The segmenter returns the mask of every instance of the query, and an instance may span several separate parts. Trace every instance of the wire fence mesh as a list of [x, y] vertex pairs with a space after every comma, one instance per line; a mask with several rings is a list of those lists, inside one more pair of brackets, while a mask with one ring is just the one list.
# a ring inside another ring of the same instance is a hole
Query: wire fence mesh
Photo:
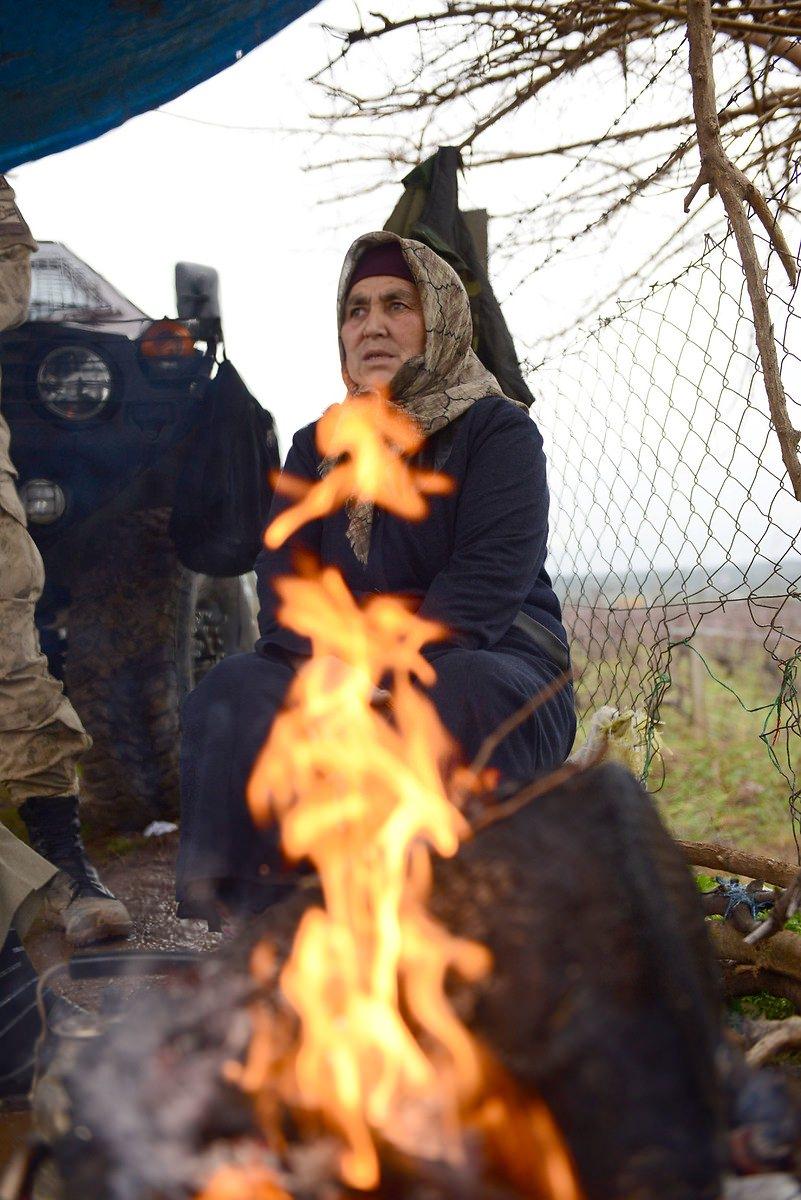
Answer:
[[[677, 689], [696, 694], [695, 720], [706, 720], [698, 709], [697, 670], [705, 671], [759, 719], [763, 748], [784, 781], [797, 848], [799, 844], [801, 717], [797, 676], [801, 653], [801, 508], [788, 485], [763, 386], [745, 281], [732, 235], [708, 241], [695, 261], [629, 299], [539, 363], [528, 363], [529, 381], [537, 397], [535, 414], [548, 443], [552, 500], [551, 556], [574, 650], [579, 716], [585, 729], [592, 712], [604, 704], [644, 711], [648, 786], [658, 788], [671, 765], [657, 751], [656, 730]], [[790, 419], [801, 428], [801, 312], [774, 254], [761, 242]], [[792, 222], [797, 215], [790, 204], [801, 174], [798, 166], [777, 201]], [[742, 683], [746, 663], [753, 667], [747, 686]]]

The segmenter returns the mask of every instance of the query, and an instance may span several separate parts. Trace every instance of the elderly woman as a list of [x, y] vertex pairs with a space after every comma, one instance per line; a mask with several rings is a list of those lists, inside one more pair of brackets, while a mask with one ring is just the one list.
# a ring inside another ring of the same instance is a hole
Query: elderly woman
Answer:
[[[343, 376], [350, 395], [388, 387], [393, 402], [414, 419], [427, 438], [419, 460], [456, 481], [451, 493], [430, 498], [427, 518], [411, 524], [382, 509], [358, 504], [306, 525], [279, 550], [262, 552], [257, 562], [261, 636], [254, 653], [227, 658], [209, 673], [185, 704], [182, 758], [182, 820], [177, 892], [182, 916], [204, 916], [213, 927], [221, 913], [259, 911], [291, 889], [293, 876], [282, 866], [276, 830], [256, 831], [243, 798], [249, 775], [309, 642], [278, 623], [274, 580], [293, 572], [293, 556], [301, 549], [338, 568], [355, 597], [388, 592], [413, 599], [420, 615], [447, 625], [450, 637], [425, 648], [438, 676], [429, 695], [469, 762], [488, 733], [566, 670], [569, 661], [560, 608], [544, 566], [549, 512], [545, 461], [540, 433], [523, 406], [507, 398], [471, 349], [472, 327], [468, 298], [456, 273], [427, 246], [382, 231], [359, 238], [347, 254], [340, 280], [338, 318]], [[522, 781], [565, 760], [576, 730], [570, 685], [561, 689], [497, 747], [491, 762], [506, 781]], [[322, 468], [313, 424], [296, 433], [284, 467], [289, 474], [317, 481]], [[290, 502], [277, 494], [273, 517]]]

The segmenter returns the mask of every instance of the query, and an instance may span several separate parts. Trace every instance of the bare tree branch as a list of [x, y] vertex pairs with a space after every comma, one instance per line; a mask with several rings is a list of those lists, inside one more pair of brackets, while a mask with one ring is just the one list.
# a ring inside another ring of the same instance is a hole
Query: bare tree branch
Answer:
[[[565, 212], [560, 185], [539, 201], [526, 224], [530, 244], [546, 245], [549, 223], [567, 225], [566, 243], [573, 245], [644, 194], [677, 177], [694, 136], [665, 161], [660, 160], [618, 197], [597, 178], [591, 187], [587, 176], [602, 171], [600, 148], [637, 143], [661, 147], [663, 134], [692, 125], [694, 117], [681, 111], [671, 120], [624, 127], [623, 117], [659, 81], [676, 84], [683, 67], [687, 0], [544, 0], [537, 2], [480, 3], [470, 0], [444, 0], [442, 5], [398, 20], [383, 11], [366, 16], [359, 28], [340, 32], [344, 48], [331, 64], [362, 44], [417, 31], [420, 50], [405, 80], [395, 78], [380, 95], [353, 94], [327, 75], [324, 86], [336, 110], [330, 114], [329, 129], [347, 128], [352, 140], [357, 130], [375, 138], [384, 117], [396, 117], [417, 127], [417, 136], [399, 139], [396, 121], [384, 157], [390, 166], [413, 165], [442, 142], [442, 116], [473, 110], [446, 139], [464, 150], [466, 170], [505, 162], [578, 154], [563, 181], [575, 189], [569, 212]], [[736, 6], [716, 0], [709, 11], [724, 48], [752, 47], [760, 55], [758, 63], [746, 58], [742, 78], [718, 116], [734, 155], [742, 153], [738, 143], [755, 128], [761, 140], [756, 174], [769, 178], [770, 161], [779, 167], [785, 180], [790, 177], [798, 127], [795, 116], [801, 107], [801, 87], [787, 83], [786, 67], [801, 68], [801, 7], [793, 0], [783, 4], [762, 0], [744, 0]], [[629, 74], [639, 71], [645, 82], [605, 132], [568, 143], [521, 149], [481, 149], [482, 139], [527, 105], [538, 102], [551, 86], [579, 71], [603, 63]], [[775, 225], [754, 188], [753, 204], [775, 238]], [[349, 162], [376, 159], [375, 142], [365, 155], [349, 155]], [[584, 210], [589, 215], [596, 213], [577, 230], [576, 218]], [[784, 268], [790, 270], [792, 257], [782, 245]], [[541, 270], [560, 249], [553, 250], [534, 270]], [[665, 51], [661, 58], [652, 49], [664, 39]], [[785, 49], [784, 72], [775, 64]]]
[[742, 851], [735, 848], [713, 843], [703, 843], [680, 841], [679, 844], [690, 864], [697, 866], [702, 866], [717, 870], [721, 870], [751, 879], [757, 879], [783, 887], [788, 887], [793, 884], [798, 874], [798, 866]]
[[[473, 170], [488, 165], [554, 156], [563, 156], [575, 150], [588, 149], [608, 144], [615, 145], [634, 140], [647, 138], [657, 133], [673, 131], [694, 124], [694, 117], [688, 114], [668, 121], [621, 131], [609, 131], [599, 137], [561, 144], [529, 151], [506, 151], [500, 154], [471, 159], [468, 166]], [[801, 109], [801, 92], [795, 89], [786, 90], [755, 97], [752, 103], [733, 109], [722, 108], [718, 115], [721, 126], [728, 125], [745, 117], [754, 115], [771, 117], [781, 110], [794, 111]]]
[[753, 314], [756, 338], [772, 420], [779, 440], [783, 459], [796, 499], [801, 500], [801, 463], [798, 456], [798, 446], [801, 436], [791, 425], [782, 383], [763, 272], [758, 258], [753, 232], [748, 221], [744, 204], [749, 203], [762, 223], [783, 264], [792, 285], [796, 280], [795, 261], [765, 200], [748, 178], [730, 160], [723, 149], [717, 112], [712, 56], [713, 35], [710, 0], [687, 0], [688, 32], [693, 101], [701, 164], [699, 174], [687, 195], [684, 207], [687, 212], [699, 189], [706, 185], [721, 197], [739, 249]]

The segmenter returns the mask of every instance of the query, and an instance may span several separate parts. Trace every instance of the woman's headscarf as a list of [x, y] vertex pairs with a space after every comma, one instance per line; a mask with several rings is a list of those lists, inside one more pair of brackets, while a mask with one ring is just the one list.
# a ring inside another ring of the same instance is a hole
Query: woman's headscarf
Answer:
[[[471, 346], [473, 331], [468, 297], [458, 275], [439, 255], [422, 243], [385, 231], [377, 231], [362, 236], [353, 243], [346, 255], [340, 277], [337, 300], [338, 329], [342, 328], [345, 316], [345, 304], [357, 264], [367, 250], [382, 243], [395, 242], [399, 245], [420, 297], [426, 335], [424, 354], [410, 359], [401, 366], [390, 383], [390, 399], [414, 420], [426, 437], [443, 428], [460, 416], [478, 400], [490, 395], [503, 396], [500, 385], [494, 376], [484, 368]], [[353, 504], [349, 511], [348, 539], [359, 561], [367, 563], [373, 514], [373, 504]], [[346, 372], [344, 348], [340, 338], [340, 352], [344, 379], [350, 393], [355, 394], [360, 390]], [[515, 404], [527, 411], [524, 404], [510, 399]]]

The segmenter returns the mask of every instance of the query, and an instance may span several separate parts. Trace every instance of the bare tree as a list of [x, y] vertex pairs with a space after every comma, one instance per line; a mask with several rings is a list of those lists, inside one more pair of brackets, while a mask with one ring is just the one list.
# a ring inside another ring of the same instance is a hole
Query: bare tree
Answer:
[[[347, 135], [346, 152], [340, 157], [329, 155], [320, 166], [360, 162], [384, 165], [378, 172], [381, 183], [401, 165], [415, 163], [444, 141], [460, 146], [467, 170], [476, 170], [491, 164], [559, 158], [566, 167], [558, 183], [524, 209], [499, 214], [500, 250], [514, 256], [526, 247], [528, 276], [599, 228], [613, 224], [638, 198], [661, 190], [687, 188], [694, 174], [698, 141], [689, 83], [686, 0], [526, 0], [502, 3], [447, 0], [402, 18], [372, 11], [350, 29], [330, 30], [339, 47], [316, 77], [329, 99], [324, 116], [333, 132]], [[801, 145], [801, 1], [721, 0], [710, 5], [718, 80], [718, 117], [722, 148], [766, 195], [776, 196], [790, 177]], [[563, 141], [542, 136], [544, 99], [566, 94], [559, 84], [568, 79], [583, 113], [587, 136]], [[593, 116], [592, 93], [614, 77], [625, 80], [626, 100], [617, 118], [599, 127]], [[340, 69], [357, 55], [372, 62], [381, 49], [388, 67], [372, 91], [352, 90], [353, 71]], [[649, 264], [681, 247], [691, 216], [678, 221], [667, 243], [649, 254]], [[405, 53], [393, 56], [393, 47], [404, 38]], [[409, 62], [409, 37], [417, 48]], [[654, 107], [662, 109], [663, 119], [654, 119]], [[792, 204], [791, 189], [781, 202]]]
[[[707, 225], [725, 215], [731, 224], [745, 274], [770, 410], [793, 492], [801, 500], [800, 434], [791, 426], [781, 380], [762, 267], [748, 216], [753, 212], [793, 286], [796, 280], [795, 259], [779, 229], [779, 214], [792, 208], [801, 134], [801, 0], [530, 0], [482, 3], [471, 0], [443, 0], [429, 9], [399, 17], [373, 11], [352, 29], [333, 31], [341, 45], [316, 78], [327, 93], [329, 128], [348, 135], [366, 133], [371, 138], [357, 160], [385, 163], [380, 179], [400, 164], [416, 163], [444, 139], [459, 146], [467, 169], [547, 158], [563, 159], [566, 167], [556, 185], [533, 196], [530, 207], [506, 213], [500, 249], [515, 257], [525, 250], [525, 279], [601, 228], [617, 226], [634, 203], [658, 190], [690, 188], [667, 239], [636, 264], [610, 295], [594, 297], [579, 319], [595, 312], [633, 279], [643, 280], [684, 246], [698, 215], [690, 206], [703, 186], [723, 203], [703, 215]], [[338, 70], [364, 49], [385, 47], [413, 33], [417, 54], [388, 60], [388, 70], [372, 92], [351, 90], [352, 73]], [[541, 130], [544, 99], [562, 95], [580, 106], [587, 135], [563, 141], [533, 136]], [[593, 113], [592, 90], [615, 78], [625, 83], [625, 100], [615, 119], [599, 127]], [[354, 161], [351, 136], [346, 157], [320, 165]], [[775, 213], [763, 196], [776, 197]]]

